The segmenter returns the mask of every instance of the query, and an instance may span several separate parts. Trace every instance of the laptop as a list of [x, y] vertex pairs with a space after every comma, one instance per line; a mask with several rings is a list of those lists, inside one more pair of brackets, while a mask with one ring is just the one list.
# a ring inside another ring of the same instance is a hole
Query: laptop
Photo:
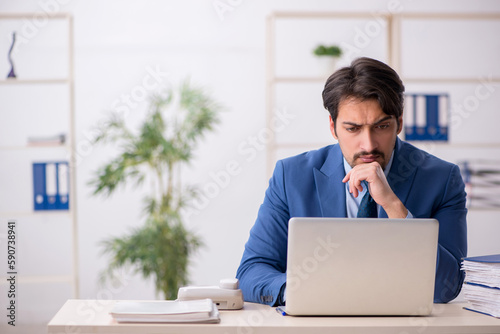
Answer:
[[289, 220], [288, 241], [286, 300], [286, 313], [292, 315], [316, 316], [337, 315], [383, 315], [387, 316], [404, 315], [428, 315], [432, 312], [438, 237], [438, 221], [433, 219], [314, 218], [293, 218]]

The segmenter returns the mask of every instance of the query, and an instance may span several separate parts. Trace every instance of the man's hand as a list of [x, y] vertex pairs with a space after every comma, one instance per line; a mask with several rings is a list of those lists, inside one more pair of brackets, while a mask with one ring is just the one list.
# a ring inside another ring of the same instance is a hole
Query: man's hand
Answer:
[[368, 184], [368, 190], [375, 202], [383, 207], [389, 218], [407, 218], [408, 210], [394, 193], [388, 183], [382, 168], [378, 162], [369, 163], [356, 165], [344, 178], [342, 182], [349, 182], [349, 190], [355, 198], [358, 196], [359, 192], [363, 190], [362, 181], [366, 181]]

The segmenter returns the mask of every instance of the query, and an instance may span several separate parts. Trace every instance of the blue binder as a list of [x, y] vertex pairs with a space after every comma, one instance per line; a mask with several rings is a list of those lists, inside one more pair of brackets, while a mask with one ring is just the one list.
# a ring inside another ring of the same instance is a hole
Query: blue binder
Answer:
[[41, 210], [46, 210], [47, 197], [45, 190], [45, 163], [33, 163], [33, 176], [34, 188], [33, 186], [34, 192], [34, 211]]
[[449, 98], [448, 94], [407, 94], [406, 97], [407, 102], [405, 106], [405, 139], [419, 141], [448, 141], [448, 112]]
[[48, 210], [69, 210], [69, 166], [68, 162], [44, 162], [42, 163], [33, 163], [33, 191], [34, 209], [35, 211]]
[[494, 254], [490, 255], [485, 255], [481, 256], [467, 257], [463, 258], [463, 260], [468, 261], [486, 263], [500, 263], [500, 254]]

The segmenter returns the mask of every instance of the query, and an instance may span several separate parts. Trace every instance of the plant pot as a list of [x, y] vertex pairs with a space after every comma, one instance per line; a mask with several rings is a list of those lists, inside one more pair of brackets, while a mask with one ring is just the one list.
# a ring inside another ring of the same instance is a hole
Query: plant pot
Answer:
[[323, 77], [327, 78], [332, 74], [335, 72], [337, 64], [339, 58], [338, 57], [326, 56], [318, 56], [318, 74]]

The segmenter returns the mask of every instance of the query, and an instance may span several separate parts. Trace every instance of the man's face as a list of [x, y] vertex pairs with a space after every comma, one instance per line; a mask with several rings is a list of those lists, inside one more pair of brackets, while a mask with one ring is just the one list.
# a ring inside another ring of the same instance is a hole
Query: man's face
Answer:
[[402, 115], [399, 119], [399, 129], [398, 127], [396, 117], [385, 114], [376, 99], [362, 101], [355, 98], [347, 98], [340, 103], [337, 120], [333, 122], [330, 116], [330, 129], [334, 138], [338, 140], [340, 146], [343, 154], [347, 162], [353, 167], [359, 164], [377, 161], [384, 169], [389, 161], [395, 145], [397, 135], [401, 132], [402, 124]]

